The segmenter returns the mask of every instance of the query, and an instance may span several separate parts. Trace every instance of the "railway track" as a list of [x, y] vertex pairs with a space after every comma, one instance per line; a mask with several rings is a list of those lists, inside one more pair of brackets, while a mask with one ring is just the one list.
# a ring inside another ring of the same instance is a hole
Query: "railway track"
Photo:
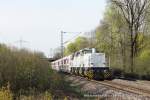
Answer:
[[143, 89], [131, 86], [118, 83], [110, 81], [100, 81], [90, 80], [93, 82], [104, 85], [105, 86], [114, 90], [117, 90], [125, 92], [134, 94], [147, 97], [150, 98], [150, 90]]
[[[140, 96], [147, 97], [150, 99], [150, 90], [145, 89], [132, 86], [119, 83], [111, 81], [106, 81], [108, 80], [103, 81], [89, 80], [89, 81], [99, 84], [104, 85], [106, 87], [111, 88], [111, 89], [116, 91], [120, 91], [133, 94]], [[85, 79], [88, 80], [86, 78], [78, 76], [74, 76], [73, 74], [74, 77], [83, 78], [81, 79]]]

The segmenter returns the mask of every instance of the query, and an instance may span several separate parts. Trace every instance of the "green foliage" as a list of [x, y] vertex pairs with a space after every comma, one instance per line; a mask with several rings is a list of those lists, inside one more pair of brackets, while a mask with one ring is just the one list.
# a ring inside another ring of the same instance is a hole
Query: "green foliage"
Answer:
[[[6, 46], [1, 44], [0, 47], [0, 87], [6, 87], [9, 82], [9, 89], [13, 94], [13, 98], [23, 99], [30, 100], [37, 100], [37, 98], [41, 98], [41, 100], [51, 100], [53, 96], [54, 97], [62, 97], [62, 99], [65, 95], [65, 92], [70, 91], [71, 86], [67, 83], [62, 75], [52, 70], [50, 64], [47, 60], [44, 59], [42, 59], [46, 57], [41, 53], [39, 52], [33, 52], [23, 49], [19, 50], [15, 48], [10, 48]], [[2, 95], [2, 98], [11, 98], [12, 96], [7, 89], [3, 89], [3, 88], [0, 91], [0, 100]], [[10, 100], [12, 99], [1, 99], [3, 100]]]
[[13, 94], [9, 88], [9, 86], [5, 87], [2, 87], [0, 90], [0, 100], [13, 100]]
[[26, 50], [22, 49], [22, 50], [13, 49], [13, 50], [9, 48], [4, 45], [1, 45], [0, 48], [0, 85], [3, 86], [8, 82], [10, 83], [10, 89], [17, 92], [18, 91], [21, 89], [27, 90], [31, 88], [35, 88], [40, 90], [44, 90], [50, 88], [51, 81], [51, 77], [53, 74], [51, 68], [50, 70], [49, 62], [45, 60], [41, 59], [44, 57], [41, 53], [34, 52], [30, 52]]
[[144, 61], [148, 61], [150, 58], [150, 50], [146, 50], [142, 52], [140, 56], [140, 60], [141, 59]]
[[150, 49], [145, 49], [147, 50], [142, 51], [139, 57], [137, 57], [136, 62], [136, 71], [142, 75], [150, 75]]
[[20, 90], [21, 89], [38, 88], [36, 89], [44, 90], [47, 88], [49, 88], [50, 81], [50, 77], [52, 73], [52, 72], [50, 69], [49, 63], [46, 61], [41, 59], [44, 57], [41, 53], [37, 53], [35, 52], [33, 53], [23, 49], [21, 50], [14, 49], [12, 50], [8, 48], [5, 46], [1, 46], [0, 49], [0, 66], [1, 82], [1, 86], [6, 84], [8, 81], [10, 84], [10, 86], [11, 90], [16, 91]]
[[88, 42], [87, 38], [83, 37], [78, 37], [74, 42], [69, 44], [66, 49], [65, 52], [66, 55], [68, 55], [84, 48], [90, 47], [89, 46], [89, 40]]
[[52, 95], [48, 92], [46, 91], [44, 95], [44, 100], [52, 100]]
[[89, 45], [87, 38], [83, 37], [79, 37], [75, 40], [75, 44], [77, 48], [77, 50], [78, 50], [88, 47], [88, 43]]
[[[98, 50], [98, 51], [106, 53], [107, 61], [108, 63], [110, 58], [110, 64], [111, 68], [121, 70], [121, 72], [126, 73], [130, 74], [131, 68], [131, 39], [130, 35], [129, 26], [124, 16], [116, 7], [116, 6], [111, 3], [109, 3], [104, 14], [104, 17], [100, 24], [96, 29], [96, 47]], [[135, 64], [133, 68], [135, 74], [148, 75], [150, 72], [150, 67], [149, 69], [150, 62], [149, 64], [150, 58], [149, 53], [150, 43], [150, 39], [149, 30], [150, 28], [146, 27], [144, 31], [140, 31], [142, 32], [137, 31], [137, 35], [138, 34], [135, 40], [136, 47], [134, 47], [138, 49], [135, 50], [135, 48], [134, 51], [139, 51], [133, 55], [137, 55], [134, 57], [134, 64]], [[146, 26], [150, 25], [148, 22], [145, 23], [145, 27]], [[149, 20], [149, 18], [147, 15], [147, 20]]]
[[122, 17], [122, 15], [118, 13], [117, 9], [115, 9], [112, 5], [108, 5], [110, 6], [106, 9], [105, 15], [104, 13], [104, 18], [101, 22], [101, 23], [96, 29], [96, 38], [97, 44], [96, 42], [96, 47], [98, 50], [98, 51], [106, 53], [107, 61], [108, 62], [109, 60], [107, 59], [110, 59], [110, 64], [112, 68], [118, 68], [118, 67], [122, 69], [126, 69], [127, 63], [128, 62], [127, 60], [129, 56], [128, 51], [129, 53], [129, 47], [127, 47], [129, 39], [127, 36], [128, 29], [125, 22]]
[[19, 95], [21, 96], [17, 97], [17, 100], [53, 100], [53, 97], [51, 93], [47, 91], [42, 93], [37, 94], [36, 91], [33, 91], [34, 93], [27, 96], [23, 95]]
[[68, 44], [66, 51], [66, 55], [73, 53], [77, 51], [77, 47], [75, 43], [72, 43]]

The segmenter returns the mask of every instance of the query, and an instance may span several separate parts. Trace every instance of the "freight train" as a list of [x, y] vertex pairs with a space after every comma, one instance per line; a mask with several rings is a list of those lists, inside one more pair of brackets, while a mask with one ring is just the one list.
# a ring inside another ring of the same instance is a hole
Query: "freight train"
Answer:
[[70, 55], [62, 58], [55, 61], [51, 62], [52, 69], [54, 69], [54, 70], [63, 72], [71, 74], [78, 75], [85, 77], [87, 77], [89, 79], [97, 79], [99, 80], [112, 79], [112, 74], [110, 68], [107, 66], [106, 62], [105, 53], [100, 53], [96, 52], [96, 49], [94, 48], [85, 48]]

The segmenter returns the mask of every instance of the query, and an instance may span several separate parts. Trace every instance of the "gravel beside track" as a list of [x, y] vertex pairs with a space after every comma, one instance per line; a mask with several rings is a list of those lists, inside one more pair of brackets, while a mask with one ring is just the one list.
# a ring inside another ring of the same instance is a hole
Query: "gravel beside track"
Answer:
[[129, 91], [128, 92], [140, 95], [150, 97], [150, 90], [145, 88], [141, 88], [139, 84], [138, 86], [135, 82], [136, 85], [134, 87], [134, 84], [130, 85], [132, 84], [128, 84], [117, 82], [109, 81], [106, 81], [102, 82], [98, 82], [98, 83], [106, 85], [104, 84], [109, 85], [111, 86], [109, 87], [113, 86], [112, 87], [125, 91]]
[[127, 85], [138, 88], [145, 89], [150, 91], [150, 81], [143, 81], [139, 80], [133, 81], [118, 79], [115, 79], [112, 81], [120, 84]]
[[[82, 77], [69, 75], [70, 76], [66, 76], [66, 80], [70, 81], [72, 82], [72, 86], [77, 86], [81, 88], [79, 91], [80, 92], [84, 94], [84, 97], [93, 98], [93, 97], [95, 98], [106, 100], [150, 100], [149, 93], [148, 95], [146, 90], [146, 93], [142, 93], [142, 91], [139, 92], [138, 90], [134, 90], [134, 86], [132, 90], [131, 87], [131, 86], [135, 84], [142, 84], [142, 85], [145, 83], [141, 82], [143, 83], [136, 82], [138, 83], [134, 82], [136, 83], [133, 82], [132, 84], [127, 82], [127, 81], [126, 79], [126, 83], [124, 81], [125, 80], [121, 80], [105, 81], [101, 81], [89, 80], [85, 78]], [[121, 85], [120, 83], [124, 84], [125, 85]], [[121, 83], [123, 82], [124, 82], [125, 83]], [[127, 87], [128, 86], [130, 87]], [[135, 91], [137, 92], [134, 92]]]

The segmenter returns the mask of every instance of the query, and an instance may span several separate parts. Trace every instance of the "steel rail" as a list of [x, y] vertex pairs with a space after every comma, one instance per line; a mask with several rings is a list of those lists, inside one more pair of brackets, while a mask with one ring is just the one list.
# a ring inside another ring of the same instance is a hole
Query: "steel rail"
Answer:
[[114, 90], [119, 91], [130, 93], [135, 94], [140, 96], [144, 96], [150, 98], [150, 90], [148, 90], [140, 88], [135, 87], [128, 85], [123, 84], [115, 82], [105, 80], [105, 81], [90, 80], [84, 77], [72, 75], [75, 77], [79, 77], [83, 79], [85, 79], [92, 82], [103, 85]]
[[128, 85], [126, 85], [114, 82], [110, 81], [101, 81], [91, 80], [92, 82], [96, 82], [96, 83], [104, 85], [108, 87], [110, 87], [116, 90], [119, 90], [130, 93], [143, 96], [150, 97], [150, 91], [145, 89], [138, 88]]

